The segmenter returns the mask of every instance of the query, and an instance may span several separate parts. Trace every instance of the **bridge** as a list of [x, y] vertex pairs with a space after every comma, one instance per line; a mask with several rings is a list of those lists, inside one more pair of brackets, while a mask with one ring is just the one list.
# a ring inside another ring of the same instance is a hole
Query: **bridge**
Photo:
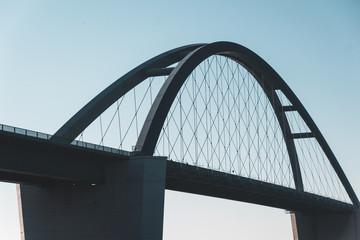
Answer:
[[359, 201], [334, 154], [316, 125], [300, 101], [280, 76], [260, 57], [250, 50], [238, 44], [227, 42], [217, 42], [209, 44], [195, 44], [174, 49], [159, 55], [143, 63], [120, 78], [100, 93], [80, 110], [53, 135], [0, 124], [0, 181], [20, 183], [19, 200], [22, 208], [21, 217], [24, 239], [162, 239], [164, 193], [166, 189], [246, 202], [284, 209], [291, 211], [294, 236], [298, 239], [359, 239]]

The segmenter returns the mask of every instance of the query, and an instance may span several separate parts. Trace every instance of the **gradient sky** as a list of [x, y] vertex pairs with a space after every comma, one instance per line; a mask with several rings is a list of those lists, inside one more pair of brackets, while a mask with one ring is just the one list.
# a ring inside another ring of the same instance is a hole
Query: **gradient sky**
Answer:
[[[268, 62], [284, 79], [302, 102], [322, 132], [351, 182], [356, 193], [360, 195], [360, 161], [359, 157], [360, 115], [360, 2], [356, 0], [276, 1], [129, 1], [0, 1], [0, 123], [52, 134], [79, 109], [98, 93], [125, 73], [151, 57], [173, 48], [187, 44], [222, 40], [235, 42], [250, 48]], [[231, 201], [166, 191], [165, 210], [164, 239], [256, 239], [279, 240], [292, 239], [290, 216], [283, 210]], [[20, 240], [15, 184], [0, 183], [0, 238], [8, 240]]]

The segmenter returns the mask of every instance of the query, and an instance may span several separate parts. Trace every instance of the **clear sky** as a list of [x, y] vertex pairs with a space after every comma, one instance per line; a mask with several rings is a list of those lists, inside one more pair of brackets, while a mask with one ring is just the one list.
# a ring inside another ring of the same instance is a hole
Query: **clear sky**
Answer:
[[[239, 43], [251, 49], [267, 61], [284, 79], [302, 102], [322, 132], [339, 161], [358, 195], [360, 194], [359, 124], [360, 120], [360, 2], [356, 0], [274, 1], [129, 1], [10, 1], [0, 0], [0, 123], [21, 127], [52, 134], [78, 110], [94, 96], [115, 80], [134, 67], [152, 57], [167, 50], [186, 44], [224, 40]], [[164, 239], [272, 239], [283, 240], [292, 238], [290, 217], [282, 210], [224, 200], [167, 191], [165, 205]], [[19, 240], [20, 235], [15, 185], [0, 183], [0, 239]]]

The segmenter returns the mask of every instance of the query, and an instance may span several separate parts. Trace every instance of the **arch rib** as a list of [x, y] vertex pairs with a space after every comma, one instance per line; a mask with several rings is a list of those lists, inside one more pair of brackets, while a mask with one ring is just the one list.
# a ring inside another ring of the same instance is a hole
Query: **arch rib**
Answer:
[[293, 108], [296, 109], [309, 128], [323, 150], [329, 161], [336, 173], [344, 187], [352, 202], [356, 207], [360, 207], [359, 201], [351, 185], [339, 163], [336, 157], [317, 126], [303, 105], [294, 93], [287, 84], [283, 81], [284, 82], [280, 82], [280, 87], [285, 96], [286, 96], [293, 105]]
[[148, 77], [151, 76], [151, 69], [163, 69], [179, 61], [191, 51], [203, 45], [204, 44], [193, 44], [171, 50], [157, 56], [149, 60], [135, 68], [117, 80], [99, 94], [94, 98], [80, 110], [57, 131], [50, 140], [58, 141], [64, 143], [71, 143], [79, 135], [101, 114], [112, 104], [129, 91]]
[[[177, 93], [188, 76], [196, 66], [208, 57], [216, 54], [228, 57], [236, 61], [247, 69], [255, 78], [263, 89], [273, 108], [281, 128], [284, 137], [290, 160], [294, 178], [295, 186], [298, 191], [303, 191], [303, 186], [299, 164], [294, 141], [285, 112], [290, 109], [298, 112], [305, 122], [320, 145], [344, 187], [350, 198], [355, 206], [360, 206], [359, 201], [337, 160], [323, 136], [312, 119], [299, 100], [288, 86], [278, 74], [261, 58], [250, 50], [244, 47], [233, 43], [225, 42], [217, 42], [208, 45], [202, 44], [198, 44], [190, 45], [174, 49], [159, 55], [149, 60], [135, 68], [116, 81], [100, 93], [80, 110], [55, 133], [51, 140], [58, 141], [65, 143], [70, 143], [98, 117], [103, 112], [113, 103], [137, 85], [150, 76], [170, 75], [162, 87], [152, 106], [142, 129], [138, 140], [135, 147], [135, 151], [140, 155], [152, 155], [154, 151], [160, 132], [168, 112]], [[281, 90], [292, 104], [292, 106], [283, 106], [274, 90]], [[168, 66], [181, 61], [174, 70]]]
[[296, 189], [301, 192], [303, 191], [303, 186], [300, 169], [295, 146], [293, 139], [290, 137], [291, 133], [289, 124], [281, 106], [280, 101], [274, 91], [278, 88], [279, 82], [283, 81], [279, 75], [263, 60], [257, 55], [245, 47], [233, 43], [225, 42], [218, 42], [206, 45], [195, 50], [184, 58], [172, 72], [160, 90], [151, 108], [147, 118], [140, 133], [135, 149], [141, 155], [151, 155], [153, 154], [164, 122], [172, 104], [178, 92], [185, 81], [198, 64], [212, 55], [218, 54], [228, 57], [238, 62], [251, 72], [259, 83], [265, 92], [274, 109], [275, 113], [281, 127], [288, 151], [294, 179]]

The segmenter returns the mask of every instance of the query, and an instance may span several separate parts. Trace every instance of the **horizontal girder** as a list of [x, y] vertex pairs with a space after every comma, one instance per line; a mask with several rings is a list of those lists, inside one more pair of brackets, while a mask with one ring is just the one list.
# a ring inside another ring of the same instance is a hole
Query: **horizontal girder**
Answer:
[[103, 166], [108, 162], [125, 160], [129, 157], [113, 153], [65, 144], [58, 143], [47, 140], [4, 131], [0, 131], [0, 150], [1, 154], [0, 169], [0, 181], [5, 181], [18, 183], [39, 184], [58, 182], [69, 182], [104, 183], [104, 175]]
[[[56, 143], [52, 141], [11, 133], [0, 131], [0, 149], [2, 153], [2, 159], [0, 163], [0, 180], [17, 183], [44, 185], [53, 184], [75, 184], [104, 184], [104, 169], [106, 164], [116, 161], [128, 161], [128, 156], [88, 149], [81, 147]], [[252, 203], [294, 211], [329, 212], [338, 211], [342, 212], [353, 211], [353, 205], [307, 193], [300, 193], [294, 189], [284, 187], [255, 180], [175, 162], [167, 161], [166, 184], [167, 189], [215, 197]]]
[[295, 189], [288, 188], [268, 183], [212, 170], [175, 162], [167, 161], [166, 189], [172, 190], [232, 200], [258, 204], [278, 208], [285, 209], [290, 211], [311, 212], [322, 212], [351, 211], [355, 208], [353, 205], [328, 198], [309, 193], [296, 191]]

